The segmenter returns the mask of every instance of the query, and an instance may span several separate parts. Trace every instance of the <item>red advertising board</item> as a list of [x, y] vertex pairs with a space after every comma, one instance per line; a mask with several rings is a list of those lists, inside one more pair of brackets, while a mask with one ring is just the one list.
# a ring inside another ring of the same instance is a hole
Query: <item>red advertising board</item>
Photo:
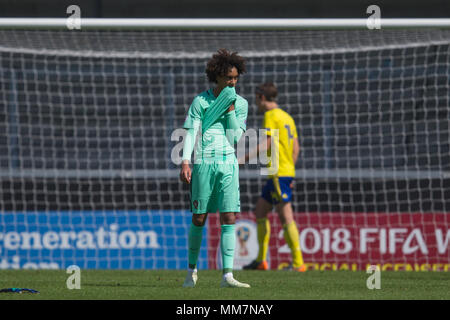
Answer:
[[[450, 271], [450, 214], [442, 213], [295, 213], [295, 220], [299, 229], [300, 242], [305, 262], [310, 270], [366, 270], [368, 265], [379, 265], [381, 270], [432, 271]], [[239, 214], [236, 224], [236, 231], [237, 237], [235, 255], [235, 268], [240, 269], [256, 257], [258, 249], [255, 218], [252, 213], [244, 212]], [[270, 246], [268, 260], [271, 269], [278, 269], [290, 263], [290, 251], [284, 240], [282, 227], [276, 214], [271, 212], [269, 219], [271, 226]], [[209, 216], [208, 241], [208, 265], [210, 269], [220, 269], [222, 264], [219, 246], [220, 234], [219, 214]]]

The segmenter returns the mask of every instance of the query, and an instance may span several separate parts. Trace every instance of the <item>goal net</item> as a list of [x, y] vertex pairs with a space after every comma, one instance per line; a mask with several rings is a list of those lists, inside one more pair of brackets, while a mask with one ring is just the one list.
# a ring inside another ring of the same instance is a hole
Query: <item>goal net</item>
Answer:
[[[189, 187], [179, 182], [179, 152], [183, 137], [181, 127], [194, 96], [211, 87], [204, 72], [207, 60], [220, 48], [237, 51], [246, 58], [248, 72], [238, 81], [237, 92], [249, 101], [247, 128], [261, 129], [262, 119], [254, 103], [254, 88], [264, 82], [273, 81], [279, 89], [278, 104], [295, 119], [301, 148], [293, 194], [293, 205], [305, 261], [312, 270], [365, 269], [368, 264], [378, 264], [385, 270], [449, 270], [450, 265], [450, 133], [450, 29], [253, 31], [2, 30], [0, 35], [0, 268], [65, 268], [73, 264], [83, 268], [157, 269], [182, 269], [187, 267], [187, 237], [191, 216], [189, 209]], [[237, 223], [236, 269], [251, 261], [257, 254], [256, 230], [253, 210], [267, 177], [259, 175], [261, 164], [245, 165], [240, 171], [241, 211]], [[218, 214], [210, 214], [199, 259], [199, 268], [220, 268]], [[290, 257], [276, 213], [271, 213], [272, 230], [268, 260], [273, 270], [288, 264]], [[242, 147], [251, 148], [244, 135]]]

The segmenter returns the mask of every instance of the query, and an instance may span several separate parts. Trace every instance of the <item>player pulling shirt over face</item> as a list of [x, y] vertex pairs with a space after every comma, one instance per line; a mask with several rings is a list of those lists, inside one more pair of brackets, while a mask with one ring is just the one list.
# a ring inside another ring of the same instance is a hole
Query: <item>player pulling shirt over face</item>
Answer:
[[[197, 281], [197, 270], [196, 266], [202, 240], [202, 232], [208, 213], [220, 212], [220, 222], [221, 226], [220, 247], [222, 255], [223, 273], [221, 287], [250, 287], [249, 285], [235, 280], [233, 276], [234, 252], [236, 242], [235, 225], [236, 215], [240, 210], [239, 171], [238, 163], [234, 153], [234, 144], [238, 141], [244, 130], [248, 111], [248, 104], [245, 99], [237, 95], [234, 88], [237, 82], [239, 75], [245, 72], [245, 60], [236, 53], [231, 53], [224, 49], [220, 49], [207, 64], [206, 72], [209, 80], [217, 85], [213, 88], [201, 93], [195, 97], [190, 107], [184, 126], [187, 132], [183, 150], [183, 158], [180, 179], [190, 185], [191, 193], [191, 210], [193, 214], [188, 240], [188, 254], [189, 268], [183, 287], [194, 287]], [[195, 139], [201, 127], [202, 134], [195, 150], [194, 165], [191, 178], [190, 160], [195, 144]]]

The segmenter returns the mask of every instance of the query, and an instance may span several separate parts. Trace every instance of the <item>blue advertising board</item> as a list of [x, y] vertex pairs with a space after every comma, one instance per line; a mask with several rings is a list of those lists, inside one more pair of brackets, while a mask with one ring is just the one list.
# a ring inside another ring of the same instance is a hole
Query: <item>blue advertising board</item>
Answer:
[[[0, 213], [0, 269], [62, 269], [74, 264], [83, 269], [186, 269], [188, 264], [188, 233], [191, 220], [191, 212], [179, 210], [117, 211], [112, 211], [16, 212]], [[207, 227], [205, 227], [198, 267], [202, 269], [207, 269]]]

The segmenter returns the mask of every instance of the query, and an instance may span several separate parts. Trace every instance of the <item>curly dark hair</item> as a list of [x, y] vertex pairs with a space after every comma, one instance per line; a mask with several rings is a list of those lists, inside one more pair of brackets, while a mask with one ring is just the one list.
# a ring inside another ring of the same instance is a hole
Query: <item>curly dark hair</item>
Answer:
[[233, 66], [237, 69], [239, 76], [247, 71], [246, 70], [245, 59], [236, 52], [231, 52], [226, 49], [219, 49], [212, 57], [208, 62], [207, 66], [205, 71], [208, 79], [211, 82], [217, 83], [217, 76], [225, 76]]

